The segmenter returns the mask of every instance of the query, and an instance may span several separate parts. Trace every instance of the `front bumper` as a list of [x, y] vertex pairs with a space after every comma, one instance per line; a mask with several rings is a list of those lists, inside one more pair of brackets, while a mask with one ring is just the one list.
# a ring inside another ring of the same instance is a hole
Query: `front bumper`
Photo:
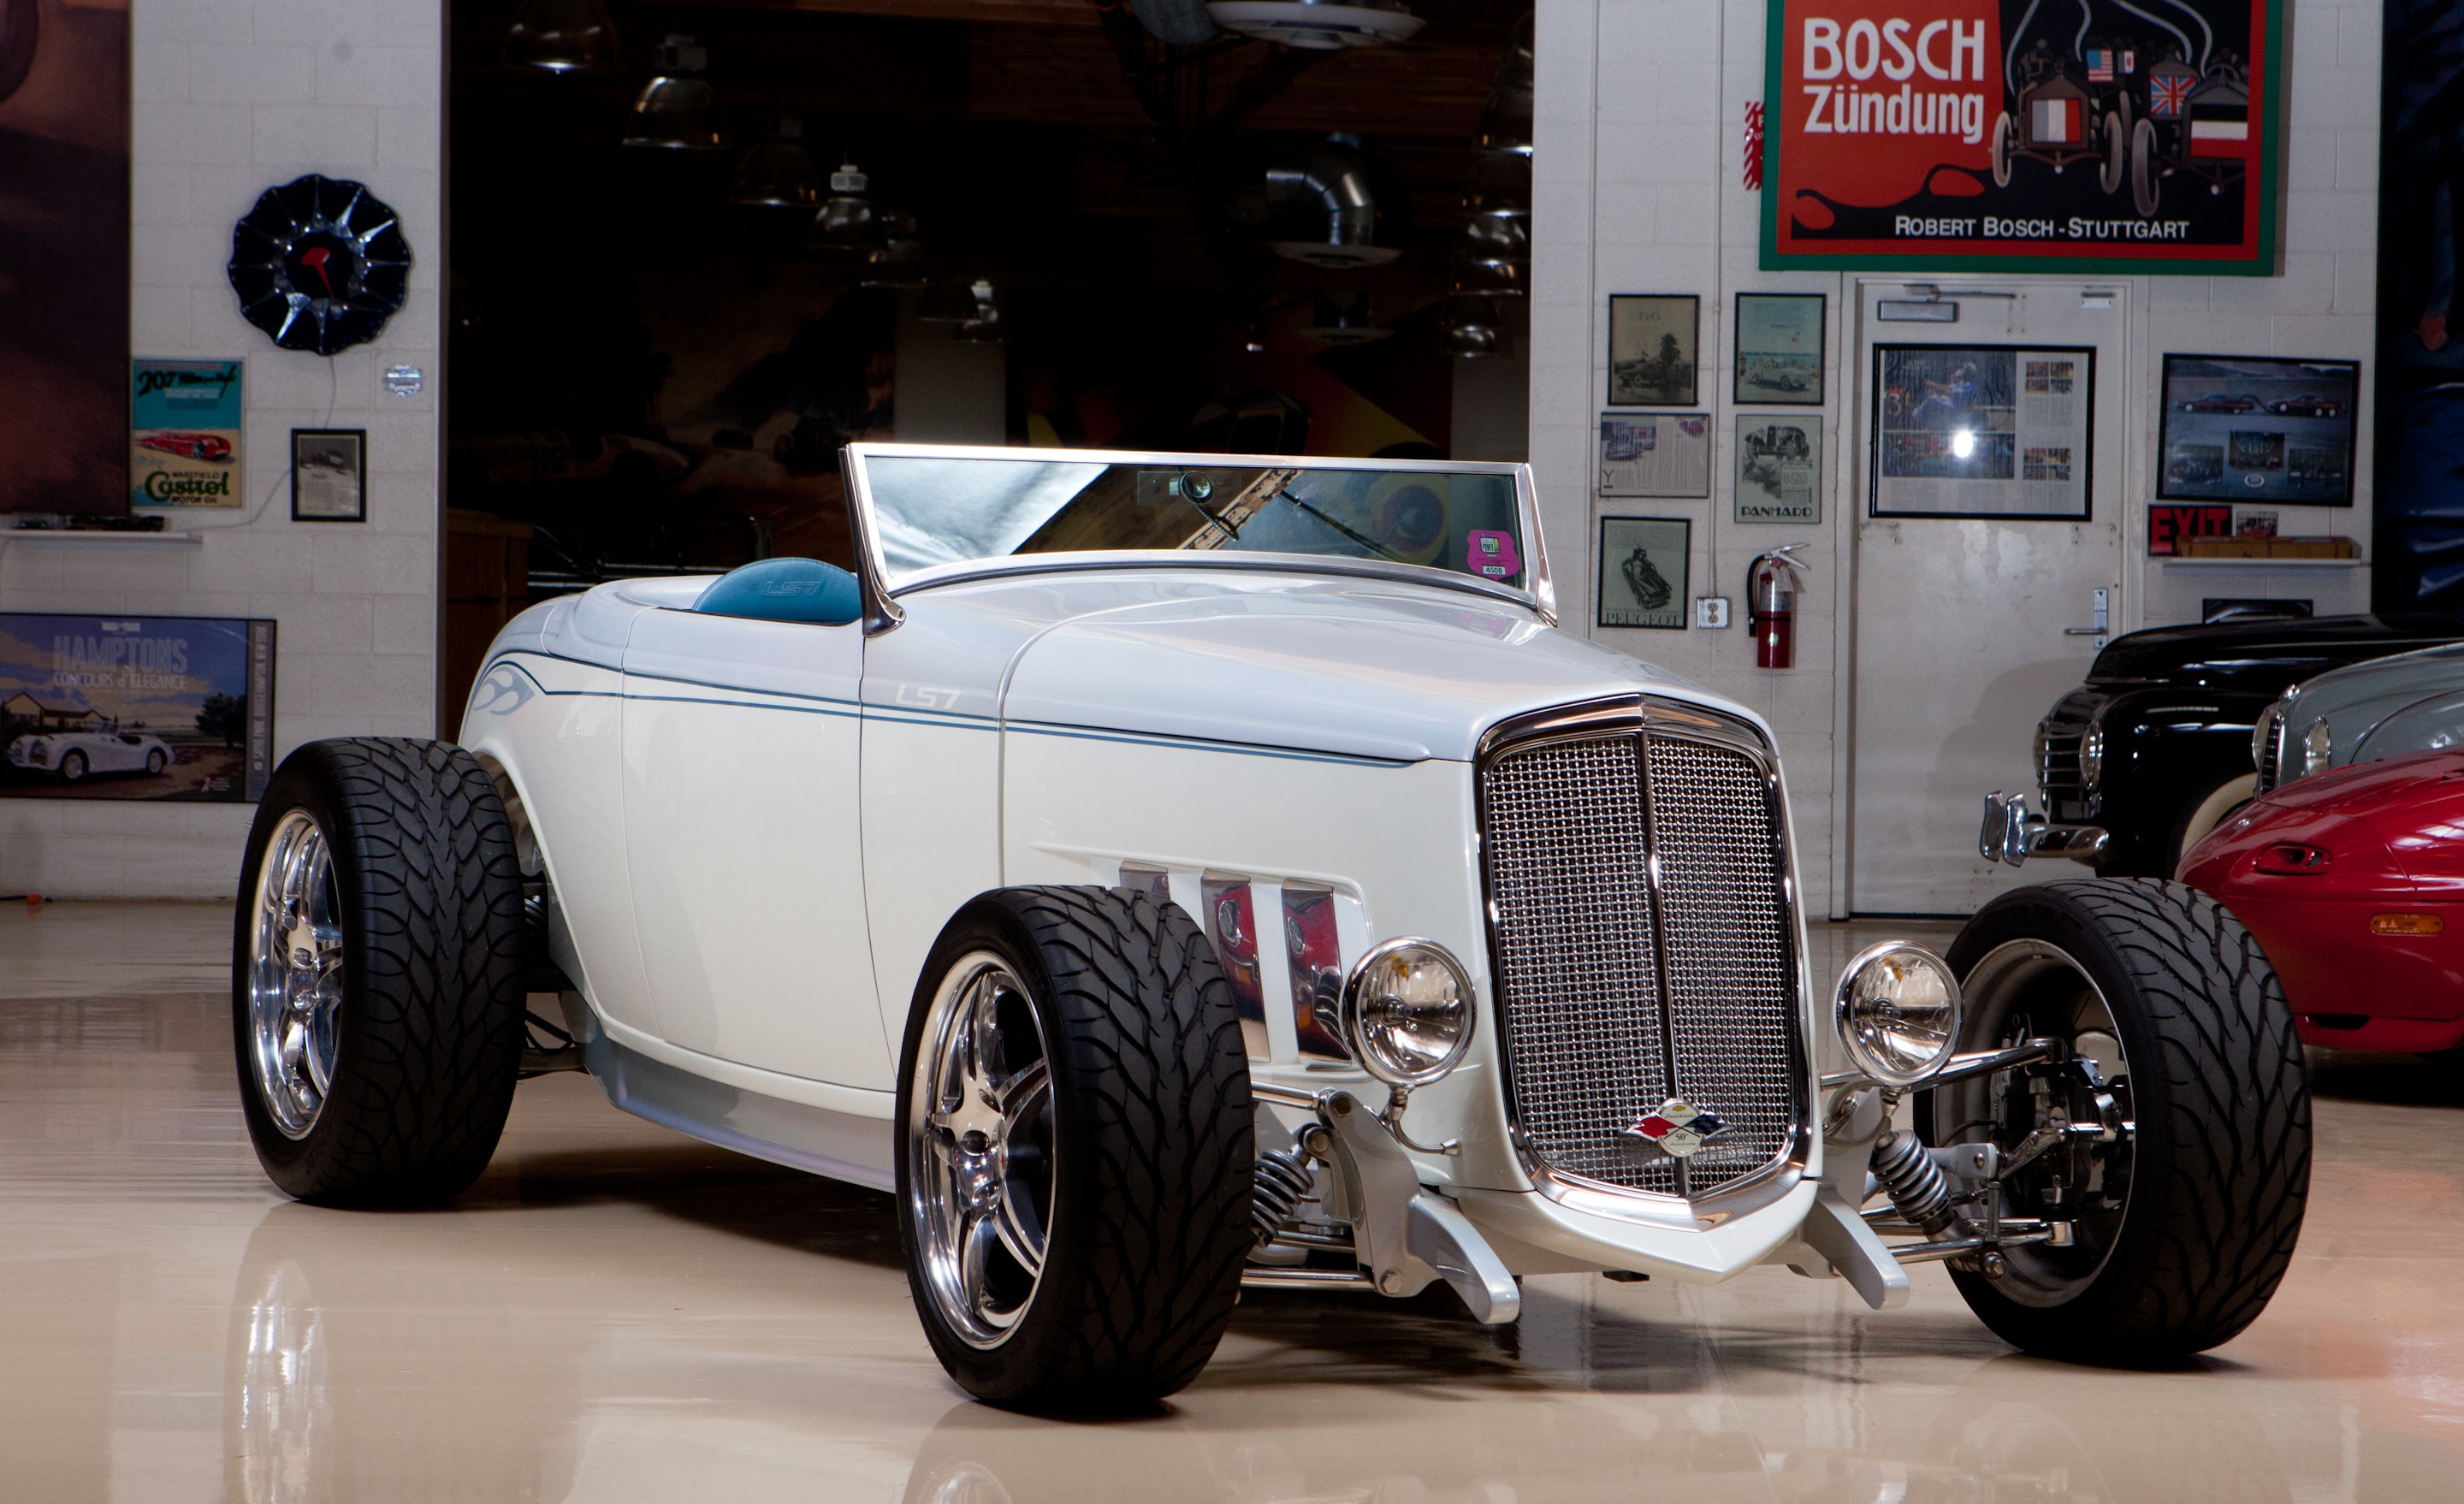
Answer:
[[1997, 790], [1984, 796], [1978, 849], [1985, 860], [2022, 867], [2031, 857], [2059, 857], [2093, 865], [2104, 855], [2111, 839], [2101, 826], [2053, 824], [2046, 815], [2028, 811], [2026, 794], [2005, 794]]

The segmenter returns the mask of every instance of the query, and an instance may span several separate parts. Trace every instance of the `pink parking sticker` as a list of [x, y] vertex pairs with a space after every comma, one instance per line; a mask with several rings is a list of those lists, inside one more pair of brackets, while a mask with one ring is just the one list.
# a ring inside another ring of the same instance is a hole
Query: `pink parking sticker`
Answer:
[[1502, 531], [1473, 530], [1467, 535], [1467, 569], [1475, 575], [1490, 578], [1510, 578], [1520, 574], [1521, 566], [1513, 534]]

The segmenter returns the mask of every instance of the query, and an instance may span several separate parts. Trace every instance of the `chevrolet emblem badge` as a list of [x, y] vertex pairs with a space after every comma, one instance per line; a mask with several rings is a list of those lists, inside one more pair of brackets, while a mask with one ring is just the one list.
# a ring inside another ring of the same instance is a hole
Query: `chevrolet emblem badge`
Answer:
[[1727, 1131], [1727, 1125], [1714, 1114], [1673, 1095], [1656, 1110], [1641, 1116], [1619, 1135], [1630, 1151], [1645, 1161], [1664, 1156], [1683, 1160]]

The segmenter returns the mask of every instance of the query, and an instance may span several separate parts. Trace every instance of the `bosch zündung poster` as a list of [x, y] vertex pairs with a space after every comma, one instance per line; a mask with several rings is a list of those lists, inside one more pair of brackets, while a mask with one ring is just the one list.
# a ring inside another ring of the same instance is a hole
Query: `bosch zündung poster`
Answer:
[[1774, 163], [1764, 178], [1764, 266], [1897, 269], [2060, 269], [2273, 275], [2279, 60], [2277, 0], [1771, 0], [1767, 78]]

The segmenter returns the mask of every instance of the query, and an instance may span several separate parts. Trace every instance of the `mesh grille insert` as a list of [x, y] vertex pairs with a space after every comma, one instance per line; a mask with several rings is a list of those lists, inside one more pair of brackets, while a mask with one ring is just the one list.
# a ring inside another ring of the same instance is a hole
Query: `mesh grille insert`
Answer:
[[[1773, 818], [1758, 764], [1739, 753], [1708, 743], [1621, 733], [1507, 752], [1484, 773], [1485, 838], [1495, 914], [1498, 989], [1517, 1118], [1531, 1151], [1552, 1170], [1628, 1190], [1677, 1193], [1675, 1162], [1635, 1159], [1619, 1133], [1673, 1091], [1662, 1028], [1675, 1048], [1675, 1090], [1721, 1116], [1731, 1131], [1690, 1160], [1688, 1190], [1696, 1196], [1755, 1172], [1788, 1150], [1797, 1085], [1790, 1058], [1795, 986]], [[1656, 818], [1661, 892], [1656, 952], [1649, 861]], [[1643, 760], [1647, 760], [1653, 819], [1646, 819]]]

